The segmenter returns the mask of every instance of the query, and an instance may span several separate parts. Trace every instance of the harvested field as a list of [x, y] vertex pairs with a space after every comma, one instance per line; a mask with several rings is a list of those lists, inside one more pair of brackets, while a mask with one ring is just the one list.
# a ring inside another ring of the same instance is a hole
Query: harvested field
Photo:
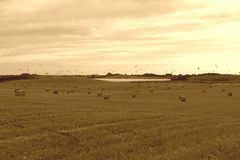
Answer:
[[[188, 83], [182, 84], [166, 82], [160, 83], [143, 83], [136, 99], [133, 99], [130, 95], [140, 87], [134, 83], [118, 83], [95, 81], [90, 79], [71, 77], [66, 78], [56, 77], [54, 79], [41, 77], [40, 79], [36, 80], [19, 81], [0, 83], [0, 113], [1, 117], [0, 122], [0, 157], [13, 160], [22, 159], [62, 159], [66, 160], [83, 159], [93, 160], [120, 159], [122, 160], [127, 159], [137, 160], [142, 159], [190, 160], [195, 159], [229, 159], [236, 160], [240, 155], [240, 109], [239, 105], [240, 91], [240, 86], [235, 85], [223, 86], [235, 96], [229, 98], [222, 90], [222, 86], [212, 84], [213, 88], [209, 89], [209, 84]], [[16, 97], [13, 93], [15, 84], [19, 87], [29, 85], [25, 92], [27, 93], [25, 97]], [[93, 93], [97, 93], [102, 89], [112, 97], [106, 101], [102, 98], [98, 98], [95, 94], [87, 94], [86, 91], [89, 87]], [[184, 103], [180, 102], [178, 98], [179, 93], [187, 96], [188, 100]], [[50, 90], [58, 90], [60, 94], [55, 95], [50, 92], [46, 92], [46, 87]], [[155, 87], [154, 92], [149, 92], [149, 87]], [[74, 94], [67, 94], [66, 92], [74, 89]], [[208, 90], [205, 94], [201, 94], [202, 90]], [[68, 88], [63, 84], [68, 83]], [[167, 85], [172, 89], [166, 89]]]

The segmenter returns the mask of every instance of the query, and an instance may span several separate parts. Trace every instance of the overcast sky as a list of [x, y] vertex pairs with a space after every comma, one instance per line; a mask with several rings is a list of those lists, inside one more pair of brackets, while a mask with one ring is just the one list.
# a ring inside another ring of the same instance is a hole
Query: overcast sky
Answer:
[[143, 73], [147, 72], [162, 73], [194, 73], [207, 72], [240, 73], [240, 0], [118, 0], [7, 0], [0, 0], [0, 74], [14, 74], [24, 72], [48, 73], [53, 74], [81, 74], [114, 72], [127, 73]]

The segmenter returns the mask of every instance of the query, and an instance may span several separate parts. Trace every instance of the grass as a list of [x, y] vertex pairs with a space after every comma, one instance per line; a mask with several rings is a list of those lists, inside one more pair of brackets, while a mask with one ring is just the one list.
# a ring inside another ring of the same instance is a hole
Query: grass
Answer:
[[[23, 160], [77, 160], [81, 159], [92, 160], [145, 160], [201, 160], [236, 160], [240, 155], [240, 86], [236, 85], [229, 85], [225, 86], [212, 84], [212, 89], [209, 84], [199, 83], [143, 83], [139, 85], [136, 83], [118, 83], [104, 82], [75, 77], [42, 77], [38, 80], [29, 80], [0, 83], [0, 159]], [[26, 92], [26, 97], [14, 97], [14, 88], [24, 89]], [[111, 98], [107, 101], [100, 97], [96, 97], [99, 92], [111, 94]], [[187, 102], [183, 103], [179, 101], [178, 96], [180, 94], [187, 96]], [[138, 90], [136, 98], [130, 96]], [[92, 94], [87, 94], [88, 88], [91, 89]], [[66, 92], [71, 90], [75, 90], [70, 95]], [[57, 95], [52, 94], [55, 90], [59, 91]], [[229, 92], [233, 93], [233, 97], [228, 97]], [[223, 88], [227, 92], [222, 92]], [[204, 89], [206, 93], [202, 92]]]

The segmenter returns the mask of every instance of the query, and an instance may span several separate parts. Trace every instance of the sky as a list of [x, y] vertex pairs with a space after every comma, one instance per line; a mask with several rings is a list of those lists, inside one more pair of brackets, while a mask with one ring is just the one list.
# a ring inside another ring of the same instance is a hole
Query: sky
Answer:
[[0, 0], [0, 74], [17, 74], [25, 72], [41, 74], [106, 74], [107, 72], [132, 74], [153, 73], [161, 74], [170, 73], [176, 74], [216, 72], [221, 73], [240, 74], [240, 0], [123, 0], [119, 1], [115, 0]]

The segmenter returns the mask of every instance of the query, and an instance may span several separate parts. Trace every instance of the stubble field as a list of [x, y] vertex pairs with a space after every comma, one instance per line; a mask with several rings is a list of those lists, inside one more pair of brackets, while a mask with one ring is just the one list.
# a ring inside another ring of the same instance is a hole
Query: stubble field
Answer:
[[[25, 80], [0, 83], [0, 159], [5, 160], [106, 160], [193, 160], [237, 160], [240, 156], [240, 86], [235, 84], [229, 85], [198, 83], [172, 83], [168, 82], [160, 83], [115, 83], [99, 81], [77, 77], [52, 77], [48, 76], [35, 80]], [[14, 96], [14, 88], [23, 89], [26, 93], [25, 97]], [[109, 94], [110, 98], [106, 101], [102, 96], [98, 98], [97, 93]], [[181, 102], [178, 98], [179, 93], [187, 97], [187, 102]], [[232, 97], [228, 96], [229, 92], [233, 93]], [[56, 90], [59, 94], [52, 94]], [[133, 92], [137, 97], [132, 97]]]

